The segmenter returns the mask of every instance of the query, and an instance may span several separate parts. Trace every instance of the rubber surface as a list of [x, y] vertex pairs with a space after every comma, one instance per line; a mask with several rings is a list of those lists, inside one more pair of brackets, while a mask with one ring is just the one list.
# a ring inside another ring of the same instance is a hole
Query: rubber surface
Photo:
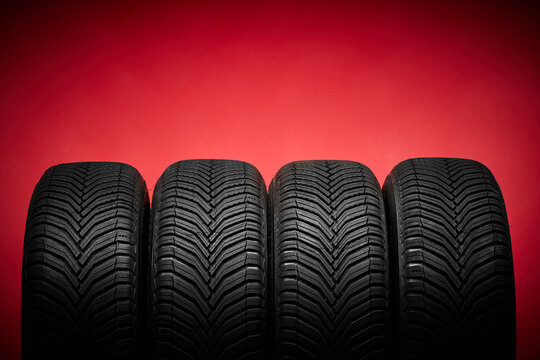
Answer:
[[299, 161], [288, 164], [281, 168], [271, 183], [269, 193], [272, 215], [272, 249], [274, 284], [272, 300], [275, 311], [275, 357], [279, 359], [375, 359], [384, 358], [388, 337], [389, 321], [386, 228], [382, 197], [378, 182], [370, 170], [362, 164], [346, 161]]
[[383, 186], [389, 226], [392, 269], [395, 335], [399, 357], [405, 359], [515, 359], [515, 302], [512, 257], [508, 225], [503, 197], [495, 179], [486, 167], [475, 161], [459, 159], [425, 158], [404, 161], [393, 169]]
[[148, 213], [148, 198], [145, 183], [137, 171], [132, 166], [116, 163], [74, 163], [54, 166], [46, 171], [35, 188], [29, 208], [23, 256], [22, 305], [22, 359], [136, 359], [142, 351], [141, 311], [143, 279], [140, 273], [145, 247], [144, 221]]
[[267, 315], [266, 290], [267, 204], [265, 183], [257, 170], [247, 163], [228, 160], [189, 160], [176, 163], [167, 168], [158, 181], [154, 191], [151, 232], [152, 238], [150, 282], [152, 341], [153, 358], [206, 359], [260, 359], [265, 353], [266, 319]]

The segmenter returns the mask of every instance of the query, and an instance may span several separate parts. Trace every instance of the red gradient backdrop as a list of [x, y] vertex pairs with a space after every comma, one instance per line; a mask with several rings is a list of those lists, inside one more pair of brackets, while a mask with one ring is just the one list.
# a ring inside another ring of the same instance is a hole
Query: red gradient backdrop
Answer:
[[346, 159], [359, 161], [371, 167], [381, 183], [394, 164], [409, 157], [440, 156], [472, 158], [487, 164], [498, 179], [507, 203], [515, 260], [519, 359], [540, 358], [538, 324], [540, 320], [539, 291], [540, 218], [539, 213], [540, 91], [539, 10], [528, 5], [448, 5], [424, 3], [364, 5], [356, 3], [311, 1], [307, 2], [182, 2], [147, 5], [120, 2], [115, 5], [39, 5], [30, 3], [1, 9], [0, 50], [0, 182], [2, 190], [0, 248], [0, 359], [20, 358], [20, 293], [21, 259], [26, 212], [33, 187], [47, 167], [64, 162], [102, 160], [128, 162], [139, 169], [151, 189], [164, 168], [177, 160], [193, 158], [228, 158], [248, 161], [259, 168], [267, 183], [283, 163], [301, 159]]

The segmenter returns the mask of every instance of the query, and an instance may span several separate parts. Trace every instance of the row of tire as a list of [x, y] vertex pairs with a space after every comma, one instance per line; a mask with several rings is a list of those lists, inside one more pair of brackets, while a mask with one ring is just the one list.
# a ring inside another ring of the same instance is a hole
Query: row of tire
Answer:
[[177, 162], [166, 169], [154, 187], [151, 211], [145, 182], [137, 170], [126, 164], [101, 162], [60, 164], [47, 170], [35, 188], [29, 208], [24, 247], [22, 294], [22, 358], [87, 359], [261, 359], [265, 358], [288, 359], [510, 359], [515, 358], [515, 303], [513, 266], [507, 217], [501, 192], [491, 172], [480, 163], [465, 159], [422, 158], [403, 161], [392, 170], [382, 189], [371, 171], [363, 164], [347, 161], [297, 161], [282, 167], [267, 188], [256, 168], [244, 162], [228, 160], [191, 160]]

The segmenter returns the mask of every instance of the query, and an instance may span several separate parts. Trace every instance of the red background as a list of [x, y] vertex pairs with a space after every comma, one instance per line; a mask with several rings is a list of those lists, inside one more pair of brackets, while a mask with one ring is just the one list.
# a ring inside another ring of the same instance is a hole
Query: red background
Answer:
[[394, 164], [409, 157], [440, 156], [473, 158], [486, 164], [498, 179], [507, 203], [515, 260], [519, 359], [540, 358], [538, 324], [540, 320], [538, 259], [540, 253], [539, 188], [540, 115], [539, 108], [540, 72], [539, 11], [528, 5], [446, 5], [429, 3], [370, 5], [313, 1], [301, 3], [225, 2], [216, 3], [184, 2], [146, 6], [120, 2], [115, 5], [22, 5], [1, 8], [0, 54], [0, 184], [2, 189], [0, 247], [0, 359], [19, 358], [21, 258], [26, 211], [33, 187], [46, 168], [61, 162], [104, 160], [126, 162], [138, 168], [151, 189], [162, 171], [172, 162], [192, 158], [229, 158], [249, 161], [259, 169], [268, 183], [282, 164], [299, 159], [346, 159], [359, 161], [371, 167], [381, 183]]

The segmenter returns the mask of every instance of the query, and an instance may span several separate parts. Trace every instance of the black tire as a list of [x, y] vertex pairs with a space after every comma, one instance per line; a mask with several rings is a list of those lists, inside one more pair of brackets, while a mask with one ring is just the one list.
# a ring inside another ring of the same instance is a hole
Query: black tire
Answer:
[[153, 357], [163, 359], [261, 359], [264, 354], [267, 309], [266, 294], [267, 201], [264, 180], [253, 166], [243, 162], [227, 160], [190, 160], [178, 162], [168, 167], [158, 181], [154, 192], [151, 221], [151, 245], [150, 296]]
[[391, 269], [393, 286], [395, 345], [402, 359], [515, 359], [515, 295], [511, 245], [504, 201], [497, 183], [490, 171], [480, 163], [463, 159], [421, 158], [408, 160], [397, 165], [387, 178], [383, 188], [388, 219], [391, 260], [395, 266]]
[[22, 299], [22, 359], [136, 359], [143, 350], [141, 346], [143, 336], [141, 307], [144, 279], [141, 273], [146, 248], [145, 219], [148, 215], [148, 197], [145, 184], [137, 170], [128, 165], [116, 163], [74, 163], [54, 166], [46, 171], [36, 186], [29, 207], [23, 254]]
[[386, 226], [382, 196], [378, 182], [370, 170], [362, 164], [348, 161], [298, 161], [286, 165], [280, 169], [271, 183], [269, 191], [272, 235], [273, 281], [272, 298], [275, 309], [275, 353], [277, 359], [380, 359], [385, 357], [389, 332], [389, 282], [387, 268], [387, 251]]

